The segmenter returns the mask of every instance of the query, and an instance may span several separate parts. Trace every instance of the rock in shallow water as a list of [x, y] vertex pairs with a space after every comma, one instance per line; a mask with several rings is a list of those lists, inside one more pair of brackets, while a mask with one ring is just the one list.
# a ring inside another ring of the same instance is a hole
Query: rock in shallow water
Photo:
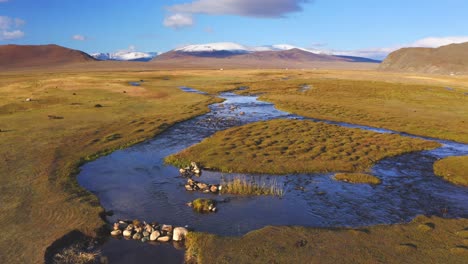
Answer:
[[162, 225], [161, 230], [162, 231], [170, 233], [172, 233], [173, 227], [172, 225]]
[[120, 230], [113, 230], [111, 233], [112, 236], [118, 236], [122, 234], [122, 231]]
[[160, 235], [161, 235], [159, 231], [155, 231], [151, 233], [150, 238], [151, 241], [156, 241]]
[[163, 236], [156, 239], [158, 240], [156, 241], [161, 242], [169, 242], [171, 238], [168, 236]]
[[184, 240], [187, 234], [188, 234], [188, 230], [186, 228], [182, 227], [175, 227], [173, 231], [173, 240], [175, 241], [179, 241]]
[[136, 240], [140, 240], [142, 237], [143, 236], [139, 233], [135, 233], [133, 236], [133, 239]]
[[127, 237], [131, 237], [132, 233], [132, 231], [127, 229], [123, 231], [123, 236]]

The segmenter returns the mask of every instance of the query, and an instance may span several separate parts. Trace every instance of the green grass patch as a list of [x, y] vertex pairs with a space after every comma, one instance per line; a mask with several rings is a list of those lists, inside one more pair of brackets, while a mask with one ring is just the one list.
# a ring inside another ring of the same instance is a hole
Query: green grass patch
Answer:
[[334, 179], [340, 181], [342, 181], [352, 183], [372, 184], [376, 185], [381, 183], [381, 180], [377, 177], [372, 175], [361, 173], [338, 173], [334, 175]]
[[[380, 225], [362, 228], [320, 228], [268, 226], [259, 230], [253, 231], [241, 237], [223, 237], [205, 233], [190, 232], [186, 241], [186, 260], [204, 264], [217, 263], [347, 263], [465, 263], [468, 252], [465, 239], [460, 233], [468, 227], [468, 219], [446, 219], [435, 217], [418, 217], [410, 223], [390, 225]], [[421, 230], [420, 225], [430, 225], [430, 230]]]
[[409, 152], [435, 148], [440, 146], [439, 143], [391, 134], [384, 134], [309, 121], [291, 120], [271, 120], [273, 121], [260, 122], [233, 128], [219, 132], [204, 141], [181, 152], [166, 158], [166, 162], [179, 166], [187, 164], [194, 160], [206, 167], [225, 172], [260, 173], [278, 174], [328, 172], [336, 171], [349, 172], [363, 171], [381, 159]]
[[195, 199], [192, 203], [193, 210], [200, 213], [207, 213], [211, 211], [216, 206], [216, 202], [215, 201], [210, 199], [198, 198], [199, 199]]
[[274, 179], [260, 181], [252, 178], [252, 179], [247, 180], [247, 178], [238, 176], [229, 181], [223, 180], [221, 183], [222, 188], [221, 191], [222, 194], [230, 194], [252, 196], [277, 196], [282, 197], [284, 194], [284, 190], [280, 184]]
[[450, 157], [439, 160], [434, 163], [434, 173], [439, 176], [452, 183], [465, 186], [468, 186], [468, 156], [459, 156], [455, 157]]

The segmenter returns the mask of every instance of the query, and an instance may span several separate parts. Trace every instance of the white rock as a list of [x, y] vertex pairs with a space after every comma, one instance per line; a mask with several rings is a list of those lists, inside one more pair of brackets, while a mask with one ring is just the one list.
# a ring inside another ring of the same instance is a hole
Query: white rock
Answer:
[[158, 240], [156, 239], [160, 236], [160, 232], [159, 231], [156, 231], [152, 232], [150, 236], [150, 240], [153, 241]]
[[170, 241], [171, 238], [168, 236], [164, 236], [157, 238], [157, 241], [160, 242], [166, 242]]
[[24, 101], [29, 102], [33, 100], [30, 98], [26, 98], [26, 100]]
[[132, 231], [127, 229], [123, 231], [123, 236], [128, 237], [130, 237], [132, 235]]
[[188, 234], [188, 230], [186, 228], [182, 227], [175, 227], [173, 231], [173, 240], [175, 241], [179, 241], [184, 240], [187, 234]]
[[112, 236], [118, 236], [122, 234], [122, 231], [120, 230], [113, 230], [111, 233]]

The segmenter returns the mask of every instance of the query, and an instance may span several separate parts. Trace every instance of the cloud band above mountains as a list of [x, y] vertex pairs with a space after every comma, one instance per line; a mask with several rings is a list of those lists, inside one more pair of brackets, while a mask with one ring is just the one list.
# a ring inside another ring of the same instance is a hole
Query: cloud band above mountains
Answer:
[[166, 8], [172, 13], [164, 20], [164, 25], [168, 27], [177, 28], [185, 27], [193, 25], [193, 14], [224, 15], [232, 15], [248, 17], [267, 18], [280, 18], [285, 16], [290, 13], [302, 11], [301, 3], [302, 4], [312, 1], [309, 0], [234, 0], [197, 0], [189, 3], [173, 5]]
[[332, 54], [338, 55], [355, 56], [371, 58], [381, 59], [385, 58], [388, 54], [401, 48], [410, 47], [436, 48], [447, 45], [468, 42], [468, 36], [450, 36], [446, 37], [429, 37], [418, 40], [412, 43], [406, 44], [396, 45], [392, 47], [387, 47], [373, 48], [353, 50], [346, 51], [332, 50], [326, 51]]

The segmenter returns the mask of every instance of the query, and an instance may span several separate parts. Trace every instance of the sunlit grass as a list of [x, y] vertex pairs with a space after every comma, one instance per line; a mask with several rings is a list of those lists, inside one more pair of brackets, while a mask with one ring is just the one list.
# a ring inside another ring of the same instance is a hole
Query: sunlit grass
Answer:
[[237, 176], [230, 180], [223, 180], [221, 183], [222, 188], [221, 191], [222, 194], [227, 194], [261, 196], [277, 196], [282, 197], [284, 194], [284, 190], [282, 185], [278, 183], [276, 179], [264, 180], [260, 180], [252, 178], [248, 179], [245, 177]]
[[361, 173], [338, 173], [334, 175], [334, 179], [337, 180], [351, 183], [355, 183], [372, 184], [376, 185], [381, 183], [380, 179], [372, 175]]
[[181, 152], [166, 158], [166, 162], [180, 166], [194, 160], [206, 167], [225, 172], [265, 173], [274, 174], [327, 172], [356, 172], [363, 171], [384, 158], [398, 155], [409, 152], [435, 148], [441, 145], [439, 143], [401, 136], [394, 134], [384, 134], [309, 121], [291, 120], [273, 120], [250, 124], [222, 131]]
[[434, 164], [434, 170], [435, 174], [441, 177], [450, 182], [464, 186], [468, 186], [468, 156], [461, 156], [457, 157], [450, 157], [440, 160], [436, 161]]

